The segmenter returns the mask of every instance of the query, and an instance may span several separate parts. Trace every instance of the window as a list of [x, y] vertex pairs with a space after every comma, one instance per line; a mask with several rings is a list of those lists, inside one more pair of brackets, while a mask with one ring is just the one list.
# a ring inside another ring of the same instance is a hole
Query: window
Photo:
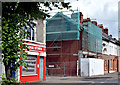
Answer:
[[57, 46], [58, 48], [58, 41], [55, 41], [53, 45], [54, 45], [55, 48], [52, 50], [57, 51], [58, 50]]
[[107, 44], [103, 43], [103, 47], [104, 46]]
[[32, 40], [34, 40], [34, 28], [32, 31]]
[[24, 26], [24, 29], [28, 34], [28, 37], [26, 33], [25, 35], [24, 33], [24, 36], [27, 36], [27, 38], [24, 39], [33, 40], [34, 42], [35, 38], [35, 28], [33, 29], [29, 27], [28, 26], [26, 30]]
[[28, 38], [26, 39], [31, 40], [31, 28], [28, 27], [27, 29], [28, 37], [27, 35]]
[[105, 59], [105, 70], [107, 70], [107, 61]]
[[115, 69], [117, 69], [117, 60], [115, 60], [114, 64], [115, 62]]
[[110, 61], [110, 69], [112, 69], [112, 58]]

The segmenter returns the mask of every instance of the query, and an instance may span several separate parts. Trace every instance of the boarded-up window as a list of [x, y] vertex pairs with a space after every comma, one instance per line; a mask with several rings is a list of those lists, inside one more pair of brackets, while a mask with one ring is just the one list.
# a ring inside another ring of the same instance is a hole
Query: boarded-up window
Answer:
[[28, 64], [27, 68], [28, 66], [28, 69], [23, 66], [22, 67], [22, 73], [23, 77], [25, 75], [36, 75], [37, 74], [36, 71], [37, 73], [36, 68], [36, 61], [37, 57], [32, 55], [26, 56], [29, 58], [24, 60], [23, 61], [27, 64]]

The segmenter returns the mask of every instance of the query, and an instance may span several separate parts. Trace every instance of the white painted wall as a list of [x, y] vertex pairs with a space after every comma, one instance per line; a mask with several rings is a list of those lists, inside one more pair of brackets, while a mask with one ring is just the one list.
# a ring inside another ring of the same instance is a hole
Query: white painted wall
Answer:
[[118, 50], [117, 53], [119, 57], [120, 55], [120, 46], [118, 46]]
[[35, 35], [36, 33], [36, 41], [39, 42], [46, 43], [46, 25], [45, 20], [41, 19], [39, 20], [37, 20], [36, 31]]
[[[103, 44], [105, 44], [105, 46], [102, 46], [102, 52], [103, 54], [112, 55], [119, 56], [120, 54], [120, 48], [119, 50], [120, 46], [117, 45], [111, 42], [107, 42], [103, 40], [102, 43]], [[107, 50], [105, 50], [106, 47]]]
[[2, 64], [0, 60], [0, 80], [1, 82], [2, 74]]
[[102, 59], [88, 58], [81, 58], [81, 62], [80, 65], [81, 69], [80, 73], [81, 71], [81, 76], [87, 76], [100, 75], [104, 75], [104, 60]]
[[[3, 63], [2, 62], [1, 60], [0, 63], [0, 82], [3, 75], [3, 72], [5, 74], [5, 68]], [[6, 76], [4, 75], [4, 77]]]
[[89, 59], [89, 76], [98, 75], [104, 75], [104, 60], [100, 59], [91, 59], [93, 58]]
[[119, 57], [119, 73], [120, 71], [120, 55]]
[[[108, 54], [109, 56], [109, 43], [105, 41], [102, 41], [102, 52], [104, 54]], [[105, 45], [104, 47], [103, 45], [104, 43]], [[105, 49], [106, 49], [106, 50], [105, 51]]]
[[81, 76], [89, 76], [89, 59], [87, 58], [83, 58], [85, 59], [81, 58], [80, 60], [81, 64], [80, 62], [81, 71], [79, 72], [81, 72]]

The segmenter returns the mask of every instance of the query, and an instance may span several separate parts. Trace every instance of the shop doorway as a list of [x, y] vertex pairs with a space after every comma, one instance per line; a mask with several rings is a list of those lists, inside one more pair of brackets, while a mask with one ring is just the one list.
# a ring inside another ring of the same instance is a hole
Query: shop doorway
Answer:
[[44, 56], [40, 56], [40, 80], [43, 80], [43, 73], [44, 71], [43, 72], [44, 68], [43, 70], [44, 66]]

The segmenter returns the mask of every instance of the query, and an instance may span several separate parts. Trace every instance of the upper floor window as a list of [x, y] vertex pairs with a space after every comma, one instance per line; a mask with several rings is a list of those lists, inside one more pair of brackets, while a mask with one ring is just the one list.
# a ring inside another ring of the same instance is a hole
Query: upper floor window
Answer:
[[106, 46], [106, 44], [104, 43], [101, 45]]
[[35, 41], [35, 28], [33, 28], [33, 29], [27, 26], [27, 28], [26, 30], [24, 26], [24, 29], [28, 34], [29, 35], [25, 34], [23, 35], [28, 37], [24, 39], [26, 39]]
[[55, 47], [58, 47], [58, 41], [55, 41], [54, 44]]
[[55, 48], [52, 50], [57, 51], [58, 50], [57, 46], [58, 48], [58, 41], [55, 41], [53, 45], [54, 45]]

